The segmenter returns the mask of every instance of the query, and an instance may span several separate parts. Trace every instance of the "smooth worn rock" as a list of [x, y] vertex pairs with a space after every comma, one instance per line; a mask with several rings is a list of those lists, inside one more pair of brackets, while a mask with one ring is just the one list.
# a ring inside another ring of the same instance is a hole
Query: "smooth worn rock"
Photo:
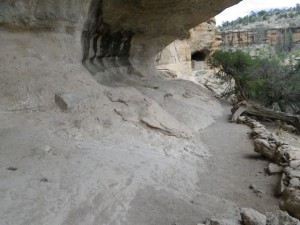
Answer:
[[[208, 21], [200, 24], [189, 31], [189, 38], [182, 40], [176, 40], [167, 46], [161, 51], [157, 54], [156, 59], [157, 69], [161, 72], [167, 75], [168, 74], [175, 78], [187, 78], [191, 77], [192, 73], [192, 69], [200, 69], [208, 65], [205, 62], [207, 58], [212, 51], [216, 50], [221, 43], [218, 38], [219, 38], [215, 21], [213, 18]], [[196, 53], [200, 53], [203, 58], [192, 61], [191, 55]]]
[[86, 96], [83, 95], [78, 93], [61, 93], [59, 94], [55, 94], [55, 102], [59, 108], [60, 108], [64, 111], [71, 111], [77, 106], [85, 99], [86, 99]]
[[167, 46], [167, 47], [157, 54], [156, 58], [157, 68], [159, 71], [167, 73], [173, 73], [174, 78], [180, 78], [188, 76], [190, 76], [192, 72], [191, 58], [191, 54], [190, 47], [187, 41], [185, 40], [177, 40], [172, 43]]
[[283, 193], [282, 200], [281, 198], [280, 205], [281, 209], [282, 209], [288, 212], [293, 216], [299, 219], [300, 219], [300, 192], [299, 188], [286, 188]]
[[266, 214], [267, 220], [267, 225], [300, 225], [300, 221], [297, 219], [290, 216], [287, 212], [279, 210], [278, 210], [274, 212], [269, 212]]
[[121, 116], [123, 120], [136, 124], [139, 123], [153, 129], [165, 134], [171, 136], [188, 139], [192, 137], [193, 134], [191, 130], [171, 115], [166, 111], [156, 102], [139, 92], [132, 87], [131, 92], [127, 92], [125, 88], [115, 88], [114, 90], [110, 90], [107, 95], [112, 102], [118, 102], [123, 104], [120, 107], [115, 109], [115, 112]]
[[291, 145], [291, 150], [285, 153], [285, 157], [286, 156], [288, 160], [300, 160], [300, 149], [298, 148], [292, 147]]
[[293, 177], [300, 178], [300, 170], [292, 170], [288, 175], [292, 178]]
[[207, 224], [210, 225], [242, 225], [241, 221], [237, 220], [229, 219], [210, 219], [210, 223]]
[[266, 225], [266, 216], [252, 209], [248, 208], [242, 208], [241, 211], [241, 215], [242, 221], [244, 225]]
[[289, 182], [289, 186], [294, 187], [300, 187], [300, 179], [298, 178], [294, 178], [296, 177], [292, 178]]
[[281, 173], [283, 169], [283, 167], [278, 165], [279, 164], [270, 163], [267, 168], [268, 175], [269, 174]]
[[264, 139], [262, 139], [256, 138], [258, 139], [254, 139], [254, 151], [263, 155], [264, 155], [270, 159], [275, 159], [276, 155], [276, 153], [275, 149], [270, 148], [270, 145], [268, 141]]
[[291, 160], [289, 163], [289, 165], [290, 167], [295, 169], [300, 168], [300, 160]]

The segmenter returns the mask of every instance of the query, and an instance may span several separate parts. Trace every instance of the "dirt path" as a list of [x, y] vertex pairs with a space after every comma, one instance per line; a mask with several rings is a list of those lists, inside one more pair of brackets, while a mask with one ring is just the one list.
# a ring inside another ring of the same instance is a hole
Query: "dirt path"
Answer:
[[[19, 225], [27, 224], [38, 225], [72, 225], [82, 224], [89, 225], [131, 225], [135, 224], [146, 225], [193, 225], [203, 222], [207, 218], [239, 218], [238, 207], [251, 207], [262, 212], [278, 209], [278, 201], [273, 195], [278, 177], [266, 177], [262, 171], [268, 163], [257, 156], [253, 151], [252, 143], [247, 137], [248, 128], [246, 126], [228, 123], [229, 106], [224, 103], [225, 113], [214, 123], [191, 140], [186, 140], [166, 136], [119, 121], [113, 120], [119, 130], [114, 133], [102, 129], [103, 136], [98, 139], [90, 139], [69, 137], [67, 133], [80, 134], [79, 129], [72, 129], [66, 123], [70, 115], [58, 111], [23, 113], [0, 113], [0, 196], [3, 200], [0, 205], [0, 224]], [[251, 183], [264, 192], [258, 195], [248, 188]], [[10, 167], [16, 167], [16, 171], [7, 170]]]
[[[228, 123], [228, 118], [230, 114], [230, 107], [227, 103], [223, 102], [223, 106], [225, 110], [223, 116], [218, 119], [216, 123], [204, 130], [199, 134], [202, 140], [207, 146], [212, 156], [208, 163], [208, 171], [199, 175], [199, 185], [201, 192], [207, 193], [236, 202], [241, 207], [250, 207], [264, 213], [267, 211], [278, 209], [278, 199], [275, 197], [277, 184], [279, 181], [279, 176], [265, 176], [264, 168], [270, 163], [266, 159], [262, 158], [253, 151], [253, 145], [251, 140], [247, 138], [247, 134], [250, 130], [248, 127], [232, 123]], [[252, 184], [263, 192], [261, 193], [256, 193], [248, 187]]]

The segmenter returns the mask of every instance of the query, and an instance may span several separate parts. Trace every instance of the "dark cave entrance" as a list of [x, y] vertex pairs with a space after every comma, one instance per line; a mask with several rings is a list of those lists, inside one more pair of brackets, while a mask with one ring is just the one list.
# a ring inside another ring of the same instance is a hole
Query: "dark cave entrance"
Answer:
[[198, 51], [196, 52], [195, 52], [191, 55], [191, 59], [195, 61], [205, 61], [207, 56], [207, 53], [203, 51]]

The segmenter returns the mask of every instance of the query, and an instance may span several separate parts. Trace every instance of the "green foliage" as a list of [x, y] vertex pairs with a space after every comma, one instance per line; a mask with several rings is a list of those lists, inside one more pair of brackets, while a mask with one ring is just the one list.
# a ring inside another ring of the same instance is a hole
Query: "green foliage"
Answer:
[[275, 47], [276, 51], [279, 56], [283, 56], [287, 55], [285, 53], [289, 52], [293, 49], [294, 45], [293, 34], [291, 30], [292, 29], [285, 29], [283, 33], [282, 37], [278, 37], [277, 44]]
[[239, 17], [239, 18], [235, 20], [230, 22], [228, 21], [224, 22], [219, 28], [222, 30], [223, 29], [232, 29], [239, 25], [247, 25], [250, 23], [265, 21], [269, 19], [273, 16], [277, 16], [277, 19], [286, 18], [293, 18], [300, 14], [300, 4], [297, 4], [295, 7], [279, 9], [272, 9], [267, 11], [263, 10], [256, 12], [253, 11], [248, 15], [244, 17]]
[[300, 104], [300, 63], [293, 68], [289, 66], [283, 65], [277, 60], [264, 58], [252, 57], [247, 53], [240, 51], [242, 50], [232, 51], [222, 51], [220, 50], [213, 53], [208, 62], [210, 66], [217, 69], [216, 75], [224, 81], [229, 82], [233, 79], [235, 82], [235, 86], [233, 90], [230, 91], [235, 94], [239, 101], [244, 100], [249, 100], [256, 101], [265, 106], [270, 106], [275, 102], [284, 104], [288, 102]]

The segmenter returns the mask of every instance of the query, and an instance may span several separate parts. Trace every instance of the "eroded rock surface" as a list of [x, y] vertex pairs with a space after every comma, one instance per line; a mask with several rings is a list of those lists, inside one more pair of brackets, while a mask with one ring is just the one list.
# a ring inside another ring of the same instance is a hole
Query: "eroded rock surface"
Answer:
[[[181, 81], [168, 81], [159, 77], [155, 69], [155, 55], [165, 46], [177, 38], [185, 38], [189, 29], [213, 16], [228, 6], [238, 2], [238, 0], [184, 1], [154, 1], [88, 0], [84, 1], [72, 0], [34, 0], [5, 0], [0, 3], [0, 142], [0, 202], [0, 224], [46, 224], [73, 224], [132, 224], [128, 217], [132, 211], [133, 219], [137, 219], [136, 211], [149, 216], [150, 221], [155, 214], [145, 207], [145, 202], [134, 205], [135, 200], [140, 200], [139, 190], [150, 190], [150, 196], [161, 197], [156, 193], [164, 190], [168, 198], [156, 198], [169, 217], [156, 217], [157, 224], [174, 223], [179, 212], [184, 223], [193, 225], [195, 221], [203, 221], [207, 216], [235, 214], [235, 205], [230, 202], [224, 207], [219, 202], [224, 200], [210, 196], [204, 199], [197, 191], [198, 174], [205, 170], [205, 161], [209, 156], [208, 150], [194, 134], [212, 124], [223, 110], [219, 102], [207, 91], [191, 82]], [[64, 103], [60, 109], [55, 103], [55, 94], [59, 94]], [[182, 202], [190, 206], [191, 212], [182, 208]], [[189, 200], [193, 198], [198, 199], [196, 207]], [[201, 210], [210, 207], [207, 211]]]
[[201, 70], [202, 72], [209, 69], [207, 65], [206, 61], [210, 54], [220, 46], [221, 42], [221, 37], [217, 29], [215, 19], [211, 19], [189, 30], [189, 38], [182, 40], [176, 40], [170, 44], [157, 54], [156, 59], [157, 68], [166, 76], [169, 77], [187, 79], [193, 80], [192, 73], [193, 70]]

